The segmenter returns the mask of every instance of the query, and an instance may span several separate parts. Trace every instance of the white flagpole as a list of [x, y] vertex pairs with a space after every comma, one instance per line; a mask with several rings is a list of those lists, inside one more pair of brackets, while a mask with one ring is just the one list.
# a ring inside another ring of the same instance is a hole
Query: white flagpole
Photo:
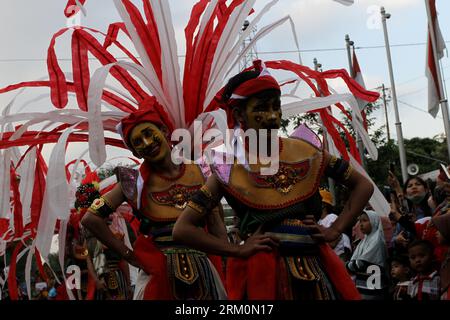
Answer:
[[[345, 37], [347, 52], [349, 67], [349, 72], [351, 77], [353, 77], [355, 73], [353, 67], [351, 52], [351, 48], [354, 44], [354, 42], [350, 40], [350, 38], [348, 34]], [[357, 144], [358, 150], [360, 155], [361, 161], [363, 167], [367, 172], [367, 166], [364, 151], [366, 150], [365, 149], [364, 145], [360, 136], [356, 131], [355, 129], [355, 133]]]
[[435, 62], [438, 81], [439, 94], [441, 99], [440, 101], [442, 112], [445, 132], [447, 144], [448, 154], [450, 160], [450, 130], [449, 119], [448, 102], [445, 97], [443, 84], [442, 80], [443, 78], [441, 72], [440, 64], [440, 60], [438, 59], [436, 37], [435, 28], [431, 14], [431, 11], [428, 0], [425, 0], [426, 7], [428, 19], [428, 24], [430, 29], [431, 35], [431, 39], [433, 51], [433, 57]]
[[406, 155], [405, 150], [402, 129], [402, 125], [400, 121], [395, 83], [392, 64], [391, 54], [388, 34], [386, 20], [392, 16], [388, 13], [386, 13], [384, 7], [381, 7], [381, 15], [382, 19], [385, 42], [389, 71], [394, 109], [395, 112], [397, 137], [399, 148], [400, 162], [403, 181], [405, 183], [408, 178], [407, 167]]

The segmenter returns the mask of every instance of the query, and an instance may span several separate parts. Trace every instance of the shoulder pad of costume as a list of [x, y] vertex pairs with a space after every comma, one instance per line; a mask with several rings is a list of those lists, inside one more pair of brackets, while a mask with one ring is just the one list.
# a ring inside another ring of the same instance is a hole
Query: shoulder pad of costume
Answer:
[[117, 181], [121, 184], [122, 191], [126, 198], [130, 200], [133, 200], [135, 195], [138, 176], [139, 176], [139, 172], [138, 170], [126, 167], [119, 166], [114, 169], [114, 171], [117, 177]]

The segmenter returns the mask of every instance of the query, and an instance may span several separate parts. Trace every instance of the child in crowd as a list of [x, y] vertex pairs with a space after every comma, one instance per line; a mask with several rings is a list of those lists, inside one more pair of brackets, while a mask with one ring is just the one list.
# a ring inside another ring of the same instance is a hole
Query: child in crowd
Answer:
[[440, 273], [441, 287], [441, 300], [450, 300], [450, 246], [450, 212], [445, 214], [434, 218], [431, 220], [437, 229], [437, 234], [438, 242], [442, 245], [447, 246], [447, 251], [445, 256], [441, 265]]
[[[333, 202], [334, 203], [333, 195], [329, 191], [325, 189], [321, 189], [320, 193], [322, 200], [322, 213], [321, 218], [318, 222], [318, 224], [326, 228], [329, 228], [335, 222], [338, 217], [334, 212]], [[344, 263], [345, 263], [350, 259], [351, 255], [351, 243], [350, 239], [347, 234], [343, 233], [340, 237], [331, 243], [329, 243], [335, 252]]]
[[398, 255], [391, 258], [391, 278], [393, 282], [393, 286], [391, 290], [391, 296], [393, 300], [409, 300], [408, 291], [408, 287], [410, 283], [411, 276], [411, 272], [409, 264], [409, 260], [407, 256], [403, 255]]
[[408, 295], [414, 300], [422, 301], [429, 300], [439, 300], [440, 296], [440, 276], [433, 266], [433, 255], [434, 247], [429, 241], [423, 240], [416, 240], [410, 244], [408, 248], [408, 252], [411, 268], [416, 274], [416, 275], [411, 281], [408, 288]]
[[[385, 299], [387, 284], [386, 266], [387, 260], [387, 251], [385, 243], [383, 228], [379, 215], [375, 212], [371, 210], [365, 210], [359, 219], [360, 230], [364, 234], [364, 238], [358, 244], [350, 260], [347, 264], [347, 268], [354, 276], [356, 285], [364, 300], [380, 300]], [[375, 284], [370, 281], [371, 275], [373, 275], [375, 270], [378, 271], [379, 277]]]

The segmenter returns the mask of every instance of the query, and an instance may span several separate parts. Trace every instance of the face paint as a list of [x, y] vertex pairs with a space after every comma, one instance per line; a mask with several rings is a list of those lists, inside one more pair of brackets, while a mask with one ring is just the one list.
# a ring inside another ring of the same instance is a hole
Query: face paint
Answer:
[[268, 99], [250, 98], [246, 105], [244, 116], [244, 122], [246, 129], [253, 129], [257, 130], [262, 129], [279, 129], [281, 125], [281, 119], [282, 115], [279, 95]]
[[149, 122], [136, 125], [133, 129], [130, 135], [130, 143], [133, 148], [138, 156], [147, 160], [151, 162], [156, 162], [160, 161], [166, 157], [170, 152], [170, 148], [166, 139], [164, 135], [159, 128]]

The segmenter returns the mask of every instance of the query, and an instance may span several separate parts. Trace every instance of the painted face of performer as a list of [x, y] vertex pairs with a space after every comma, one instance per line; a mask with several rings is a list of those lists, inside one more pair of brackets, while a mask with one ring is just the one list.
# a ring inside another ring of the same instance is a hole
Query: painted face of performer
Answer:
[[156, 126], [153, 123], [147, 122], [136, 125], [130, 135], [130, 143], [133, 148], [138, 156], [147, 160], [151, 162], [158, 162], [165, 158], [170, 152], [170, 147], [166, 138], [163, 132]]
[[267, 97], [260, 98], [259, 96], [249, 98], [244, 110], [243, 115], [244, 124], [246, 128], [242, 129], [256, 129], [254, 130], [265, 129], [269, 130], [272, 129], [279, 129], [281, 125], [281, 116], [282, 118], [280, 94], [272, 94]]

